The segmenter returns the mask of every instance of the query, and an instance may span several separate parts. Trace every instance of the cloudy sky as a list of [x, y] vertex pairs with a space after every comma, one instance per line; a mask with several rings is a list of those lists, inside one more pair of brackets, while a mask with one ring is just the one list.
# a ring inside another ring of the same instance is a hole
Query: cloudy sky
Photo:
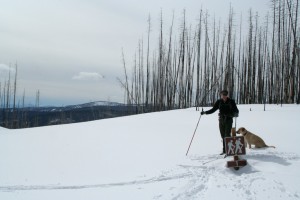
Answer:
[[147, 35], [147, 18], [150, 13], [152, 24], [153, 40], [159, 27], [159, 17], [162, 10], [166, 26], [170, 21], [174, 11], [175, 17], [175, 24], [180, 24], [183, 9], [186, 10], [188, 24], [196, 23], [201, 8], [225, 22], [229, 11], [230, 2], [239, 20], [240, 13], [245, 13], [245, 19], [250, 8], [264, 17], [270, 6], [269, 0], [150, 0], [0, 0], [0, 80], [2, 87], [7, 77], [8, 71], [18, 65], [18, 94], [22, 96], [24, 89], [26, 94], [26, 103], [34, 104], [36, 91], [40, 90], [40, 105], [64, 105], [84, 103], [89, 101], [106, 100], [123, 102], [123, 90], [118, 82], [117, 77], [123, 78], [122, 51], [123, 47], [126, 61], [130, 67], [139, 40]]

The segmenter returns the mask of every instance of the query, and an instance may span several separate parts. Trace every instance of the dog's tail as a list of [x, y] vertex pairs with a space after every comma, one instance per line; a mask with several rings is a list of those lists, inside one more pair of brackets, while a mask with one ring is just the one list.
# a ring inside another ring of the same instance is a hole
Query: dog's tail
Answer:
[[274, 146], [270, 146], [266, 145], [267, 147], [272, 148], [277, 148]]

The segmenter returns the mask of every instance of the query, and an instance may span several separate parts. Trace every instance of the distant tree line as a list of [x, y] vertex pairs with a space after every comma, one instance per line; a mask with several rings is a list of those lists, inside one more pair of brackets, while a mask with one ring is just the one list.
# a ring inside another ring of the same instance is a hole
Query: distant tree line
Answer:
[[[239, 23], [234, 24], [236, 18], [232, 7], [229, 11], [227, 24], [223, 25], [214, 18], [210, 21], [208, 12], [200, 11], [197, 26], [193, 27], [187, 23], [184, 10], [178, 38], [174, 33], [173, 26], [174, 16], [168, 31], [164, 30], [162, 13], [160, 19], [159, 37], [156, 45], [150, 42], [151, 30], [151, 18], [148, 19], [148, 30], [146, 43], [141, 39], [138, 43], [138, 50], [134, 58], [131, 76], [128, 72], [128, 68], [123, 52], [123, 64], [125, 79], [118, 79], [125, 92], [125, 101], [130, 105], [137, 105], [137, 113], [147, 110], [164, 110], [197, 106], [209, 105], [218, 98], [220, 89], [227, 89], [231, 97], [235, 99], [240, 104], [259, 104], [300, 103], [300, 62], [299, 21], [298, 13], [299, 7], [298, 0], [271, 0], [271, 14], [267, 14], [263, 20], [250, 9], [247, 17], [248, 29], [247, 33], [242, 29], [243, 21], [241, 14]], [[150, 45], [155, 46], [154, 50], [150, 52]]]
[[[90, 121], [117, 117], [124, 116], [132, 115], [136, 114], [134, 107], [129, 109], [127, 105], [123, 105], [119, 105], [91, 106], [82, 107], [78, 106], [54, 107], [32, 107], [16, 108], [16, 117], [12, 118], [13, 114], [12, 109], [5, 109], [5, 113], [11, 116], [9, 119], [3, 118], [0, 114], [1, 126], [12, 129], [24, 128], [28, 128], [52, 125], [57, 125], [74, 123]], [[22, 113], [26, 113], [26, 121], [22, 119]], [[38, 115], [38, 120], [36, 119]], [[6, 119], [3, 121], [1, 120]]]

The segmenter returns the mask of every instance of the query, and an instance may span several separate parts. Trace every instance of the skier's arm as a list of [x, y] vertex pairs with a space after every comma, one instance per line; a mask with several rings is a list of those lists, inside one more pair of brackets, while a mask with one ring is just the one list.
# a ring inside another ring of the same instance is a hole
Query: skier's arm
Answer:
[[236, 104], [234, 100], [232, 100], [232, 107], [233, 113], [233, 117], [238, 117], [239, 115], [239, 111]]
[[215, 111], [219, 109], [219, 100], [217, 101], [216, 102], [213, 107], [213, 108], [209, 110], [204, 112], [203, 114], [211, 114], [215, 112]]

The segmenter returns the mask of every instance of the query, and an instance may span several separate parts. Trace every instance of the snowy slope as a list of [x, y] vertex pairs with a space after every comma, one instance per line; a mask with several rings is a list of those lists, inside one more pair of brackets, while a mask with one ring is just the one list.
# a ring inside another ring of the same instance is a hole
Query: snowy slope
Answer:
[[299, 146], [300, 132], [299, 120], [300, 114], [300, 106], [294, 105], [267, 105], [267, 111], [263, 112], [263, 105], [239, 105], [240, 116], [237, 120], [237, 127], [243, 126], [260, 136], [270, 145], [275, 145], [276, 149], [271, 148], [263, 149], [247, 149], [247, 153], [244, 157], [248, 162], [247, 166], [237, 171], [225, 167], [227, 160], [232, 160], [232, 156], [224, 159], [217, 155], [221, 150], [221, 141], [218, 129], [217, 113], [210, 115], [202, 116], [199, 126], [188, 156], [184, 156], [196, 125], [199, 115], [194, 108], [164, 112], [153, 113], [75, 124], [18, 130], [8, 130], [0, 127], [0, 200], [17, 199], [23, 200], [68, 199], [77, 200], [82, 199], [103, 199], [107, 200], [132, 199], [146, 200], [151, 199], [232, 199], [300, 199], [300, 150]]

